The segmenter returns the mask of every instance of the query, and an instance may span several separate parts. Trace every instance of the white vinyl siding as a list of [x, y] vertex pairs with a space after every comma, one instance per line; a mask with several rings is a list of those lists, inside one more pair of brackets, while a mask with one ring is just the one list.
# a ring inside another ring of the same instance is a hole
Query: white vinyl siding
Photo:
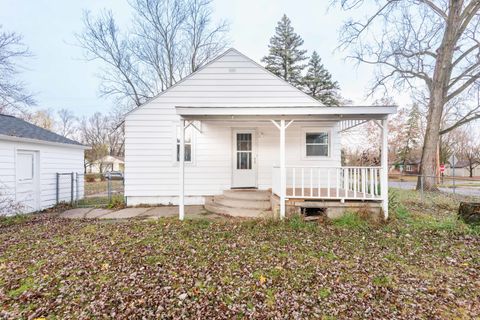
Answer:
[[[233, 153], [232, 136], [233, 128], [257, 129], [257, 150], [258, 184], [259, 189], [270, 189], [272, 182], [272, 167], [279, 164], [279, 130], [270, 123], [247, 123], [237, 122], [225, 123], [204, 121], [202, 125], [202, 133], [196, 133], [195, 148], [195, 164], [185, 167], [185, 188], [186, 196], [194, 197], [221, 194], [223, 190], [230, 189], [232, 180]], [[178, 166], [171, 166], [172, 149], [168, 139], [162, 139], [153, 145], [147, 146], [131, 145], [130, 133], [138, 127], [130, 125], [127, 117], [126, 128], [126, 176], [125, 193], [130, 204], [160, 202], [164, 204], [175, 203], [178, 186]], [[286, 139], [287, 165], [310, 166], [313, 162], [302, 157], [303, 148], [302, 143], [302, 125], [293, 123], [287, 130]], [[315, 161], [315, 165], [330, 167], [340, 166], [340, 137], [332, 130], [331, 136], [332, 144], [330, 157]], [[332, 129], [338, 129], [337, 124], [333, 123], [325, 124], [321, 126], [328, 126]], [[155, 130], [155, 124], [153, 120], [151, 129]]]
[[[260, 107], [311, 107], [321, 105], [317, 101], [273, 75], [234, 50], [230, 50], [217, 60], [127, 115], [125, 121], [125, 193], [128, 204], [151, 203], [176, 204], [179, 186], [178, 165], [176, 161], [176, 128], [180, 123], [180, 117], [176, 115], [175, 107], [180, 106], [194, 107], [199, 106]], [[231, 188], [234, 147], [232, 137], [234, 128], [256, 129], [257, 153], [258, 188], [263, 189], [271, 188], [272, 178], [272, 166], [279, 163], [279, 131], [271, 122], [247, 122], [201, 121], [201, 133], [193, 128], [192, 161], [185, 166], [185, 186], [186, 204], [201, 203], [202, 196], [221, 194], [223, 190]], [[312, 165], [311, 161], [302, 160], [302, 125], [295, 123], [288, 128], [286, 137], [287, 151], [287, 165]], [[340, 144], [335, 130], [331, 130], [331, 156], [326, 159], [319, 160], [318, 165], [340, 166]], [[336, 128], [336, 122], [321, 125], [330, 128]]]
[[[11, 198], [15, 198], [16, 178], [16, 150], [23, 150], [34, 151], [38, 153], [39, 161], [39, 202], [41, 210], [54, 206], [56, 202], [56, 172], [73, 172], [83, 174], [84, 171], [84, 150], [79, 148], [49, 145], [38, 143], [16, 142], [4, 140], [0, 140], [0, 193], [6, 194]], [[70, 201], [70, 180], [63, 176], [60, 181], [60, 201]], [[84, 190], [84, 186], [83, 179], [80, 179], [78, 192], [79, 198], [83, 198]]]

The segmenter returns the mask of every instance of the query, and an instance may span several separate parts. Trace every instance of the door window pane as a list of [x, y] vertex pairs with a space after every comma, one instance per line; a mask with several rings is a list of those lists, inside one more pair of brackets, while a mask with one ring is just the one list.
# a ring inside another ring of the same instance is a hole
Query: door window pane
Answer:
[[252, 134], [248, 133], [246, 134], [237, 134], [237, 151], [251, 151], [252, 147]]
[[236, 136], [237, 155], [236, 162], [237, 160], [236, 168], [240, 170], [248, 170], [252, 169], [252, 133], [237, 133]]
[[247, 170], [252, 169], [251, 154], [250, 152], [238, 152], [237, 155], [237, 169], [242, 170]]

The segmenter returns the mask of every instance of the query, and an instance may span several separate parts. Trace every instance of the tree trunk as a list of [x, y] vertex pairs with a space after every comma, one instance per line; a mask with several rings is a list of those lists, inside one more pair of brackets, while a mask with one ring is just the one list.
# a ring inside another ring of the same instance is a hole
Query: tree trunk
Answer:
[[[427, 119], [427, 126], [422, 154], [422, 158], [420, 168], [420, 172], [424, 180], [423, 185], [425, 190], [436, 190], [436, 163], [437, 147], [439, 140], [440, 122], [443, 111], [443, 98], [442, 100], [443, 93], [441, 88], [435, 88], [431, 96], [429, 104], [429, 111]], [[421, 189], [421, 181], [420, 183], [421, 176], [417, 183], [417, 189]]]
[[476, 225], [480, 225], [480, 203], [475, 203], [461, 202], [459, 208], [458, 212], [458, 216], [466, 223]]
[[456, 39], [456, 34], [460, 18], [462, 6], [462, 1], [451, 1], [442, 42], [437, 51], [437, 57], [432, 82], [430, 86], [430, 97], [428, 107], [427, 125], [422, 153], [421, 165], [420, 170], [422, 176], [418, 178], [417, 185], [417, 189], [421, 188], [421, 179], [423, 178], [423, 185], [425, 190], [437, 190], [436, 169], [437, 146], [439, 142], [441, 120], [448, 91], [448, 85], [451, 77], [452, 67], [452, 61]]

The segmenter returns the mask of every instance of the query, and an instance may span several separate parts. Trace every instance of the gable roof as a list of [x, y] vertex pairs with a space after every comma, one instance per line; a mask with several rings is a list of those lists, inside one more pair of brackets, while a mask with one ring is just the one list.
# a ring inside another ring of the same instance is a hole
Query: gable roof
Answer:
[[[458, 160], [453, 167], [449, 161], [449, 163], [451, 168], [455, 167], [456, 168], [465, 168], [470, 166], [470, 162], [467, 160]], [[472, 163], [472, 164], [474, 168], [478, 166], [479, 165], [476, 161], [475, 163]]]
[[44, 141], [55, 143], [59, 143], [79, 146], [83, 146], [82, 144], [73, 140], [67, 138], [55, 133], [37, 126], [21, 119], [8, 115], [0, 114], [0, 135]]
[[[269, 106], [308, 107], [325, 107], [322, 103], [266, 69], [255, 61], [231, 47], [219, 56], [175, 84], [126, 114], [127, 115], [147, 105], [158, 101], [165, 100], [176, 105], [186, 105], [193, 106], [206, 104], [212, 106], [219, 105], [261, 107]], [[194, 98], [195, 103], [187, 102], [183, 99], [189, 94]], [[231, 100], [227, 101], [229, 96]]]

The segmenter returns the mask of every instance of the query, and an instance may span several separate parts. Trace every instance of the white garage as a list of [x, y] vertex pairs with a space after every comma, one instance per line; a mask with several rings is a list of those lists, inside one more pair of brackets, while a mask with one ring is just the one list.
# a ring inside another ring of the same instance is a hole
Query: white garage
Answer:
[[0, 114], [0, 215], [33, 212], [45, 209], [53, 206], [58, 202], [69, 202], [73, 199], [83, 199], [84, 187], [83, 179], [84, 165], [84, 151], [88, 147], [15, 117]]

